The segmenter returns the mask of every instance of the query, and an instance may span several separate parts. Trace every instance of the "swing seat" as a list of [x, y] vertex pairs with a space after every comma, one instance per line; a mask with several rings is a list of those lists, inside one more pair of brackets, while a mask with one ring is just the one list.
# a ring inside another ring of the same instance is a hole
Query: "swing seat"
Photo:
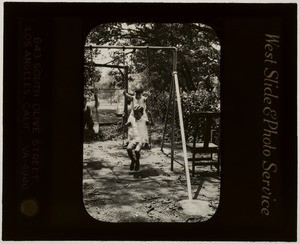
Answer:
[[[145, 150], [150, 150], [151, 148], [151, 144], [149, 143], [145, 143], [145, 144], [142, 149]], [[123, 144], [123, 149], [126, 149], [129, 143], [128, 141], [124, 141]]]
[[[193, 142], [187, 143], [187, 147], [192, 153], [192, 157], [188, 158], [188, 161], [192, 161], [192, 175], [195, 176], [195, 166], [204, 166], [208, 165], [216, 167], [218, 175], [219, 174], [220, 162], [220, 154], [219, 145], [213, 142], [213, 138], [215, 137], [216, 131], [212, 129], [213, 125], [213, 121], [219, 119], [221, 113], [205, 112], [199, 112], [194, 115], [194, 123]], [[202, 134], [202, 142], [197, 142]], [[200, 127], [204, 128], [200, 131]], [[196, 157], [197, 154], [200, 157]]]
[[84, 126], [83, 124], [84, 129], [92, 130], [94, 125], [94, 123], [92, 117], [92, 110], [90, 106], [86, 106], [84, 109]]
[[98, 122], [94, 122], [93, 126], [93, 130], [95, 134], [98, 134], [100, 130], [100, 127]]

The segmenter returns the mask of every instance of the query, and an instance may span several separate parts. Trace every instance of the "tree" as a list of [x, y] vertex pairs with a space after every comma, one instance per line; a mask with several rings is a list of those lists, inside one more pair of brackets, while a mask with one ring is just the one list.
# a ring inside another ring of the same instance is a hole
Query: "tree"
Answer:
[[[178, 69], [181, 87], [186, 90], [195, 90], [202, 85], [202, 88], [211, 89], [210, 77], [215, 76], [219, 77], [219, 64], [220, 58], [219, 41], [216, 35], [212, 29], [205, 25], [192, 23], [184, 24], [168, 24], [162, 23], [140, 24], [125, 24], [118, 23], [112, 24], [101, 25], [92, 30], [87, 39], [86, 44], [107, 45], [121, 45], [162, 46], [178, 46]], [[161, 89], [166, 88], [169, 81], [169, 74], [172, 69], [172, 56], [169, 51], [153, 50], [149, 50], [147, 55], [145, 50], [136, 50], [135, 54], [132, 58], [136, 72], [140, 72], [144, 70], [147, 63], [147, 56], [151, 66], [151, 73], [153, 76], [154, 86]], [[122, 52], [116, 51], [113, 55], [116, 64], [122, 63]]]
[[[197, 23], [110, 23], [108, 24], [100, 25], [93, 29], [87, 37], [86, 41], [86, 45], [118, 45], [151, 46], [172, 46], [177, 47], [178, 52], [177, 57], [177, 69], [180, 86], [185, 93], [183, 96], [184, 110], [183, 108], [184, 115], [188, 118], [189, 114], [194, 112], [198, 109], [203, 110], [218, 111], [220, 107], [220, 45], [218, 37], [213, 30], [209, 26]], [[165, 114], [166, 106], [160, 107], [162, 103], [167, 104], [168, 97], [166, 95], [169, 89], [172, 78], [172, 70], [173, 66], [172, 53], [170, 50], [142, 50], [132, 50], [130, 55], [124, 55], [123, 50], [116, 50], [110, 54], [111, 59], [114, 64], [123, 64], [129, 65], [129, 74], [142, 74], [142, 82], [149, 92], [160, 98], [152, 100], [152, 106], [159, 107], [160, 114]], [[121, 76], [116, 70], [112, 70], [109, 75], [114, 75], [116, 80], [120, 80]], [[94, 55], [101, 55], [102, 50], [97, 50]], [[87, 76], [86, 82], [88, 82], [90, 76]]]

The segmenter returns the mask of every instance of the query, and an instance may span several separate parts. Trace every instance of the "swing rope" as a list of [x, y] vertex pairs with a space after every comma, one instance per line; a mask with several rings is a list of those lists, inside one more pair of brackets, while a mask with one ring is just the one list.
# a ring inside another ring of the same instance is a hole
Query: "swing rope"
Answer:
[[[146, 57], [147, 57], [146, 63], [147, 67], [146, 71], [147, 77], [147, 81], [149, 85], [153, 83], [151, 83], [150, 73], [150, 69], [149, 52], [149, 46], [147, 46], [147, 53]], [[148, 114], [148, 118], [150, 123], [149, 124], [149, 149], [151, 149], [151, 127], [153, 120], [152, 122], [152, 118], [151, 109], [148, 108], [147, 110], [149, 111]]]

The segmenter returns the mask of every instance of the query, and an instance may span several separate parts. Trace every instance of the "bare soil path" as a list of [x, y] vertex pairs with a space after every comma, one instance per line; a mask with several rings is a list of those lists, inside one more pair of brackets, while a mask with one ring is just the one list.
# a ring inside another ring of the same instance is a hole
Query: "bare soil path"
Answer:
[[183, 161], [179, 151], [175, 158], [179, 161], [174, 163], [174, 171], [170, 171], [170, 158], [161, 152], [160, 147], [155, 147], [150, 150], [142, 150], [141, 155], [141, 168], [139, 172], [135, 172], [129, 171], [130, 160], [128, 158], [126, 149], [123, 150], [121, 141], [98, 141], [100, 142], [84, 143], [83, 174], [83, 188], [84, 202], [87, 211], [93, 218], [107, 222], [193, 222], [204, 221], [212, 217], [216, 210], [219, 202], [220, 186], [220, 180], [215, 169], [211, 169], [210, 166], [198, 168], [199, 173], [196, 177], [191, 177], [193, 198], [209, 202], [209, 207], [202, 216], [192, 216], [185, 213], [182, 208], [179, 201], [188, 199], [187, 193], [185, 176], [183, 164], [179, 163]]

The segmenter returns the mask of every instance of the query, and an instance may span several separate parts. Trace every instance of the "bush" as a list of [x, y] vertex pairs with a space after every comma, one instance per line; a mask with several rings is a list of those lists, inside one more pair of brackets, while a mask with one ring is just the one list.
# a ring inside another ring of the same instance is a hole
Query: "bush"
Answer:
[[155, 123], [164, 123], [167, 111], [168, 104], [169, 98], [169, 93], [168, 93], [164, 91], [150, 91], [150, 95], [147, 100], [147, 108], [148, 112], [150, 112], [153, 119]]
[[[209, 91], [202, 89], [204, 90], [193, 91], [189, 93], [184, 92], [182, 96], [182, 100], [183, 114], [185, 124], [186, 132], [188, 138], [192, 137], [192, 136], [194, 129], [194, 117], [197, 112], [219, 112], [220, 106], [219, 95], [217, 92], [211, 91], [213, 92], [207, 92]], [[219, 126], [217, 123], [213, 125], [214, 129], [218, 130]], [[200, 129], [202, 128], [203, 125], [200, 124]]]
[[[191, 141], [194, 129], [194, 123], [193, 125], [194, 117], [195, 113], [203, 111], [218, 112], [220, 111], [220, 102], [219, 93], [216, 89], [210, 92], [204, 89], [188, 92], [183, 92], [181, 96], [182, 110], [183, 114], [184, 124], [186, 135], [187, 140]], [[169, 93], [164, 91], [152, 91], [147, 101], [147, 107], [148, 111], [150, 111], [155, 123], [164, 124], [167, 114], [167, 110], [169, 99]], [[178, 111], [177, 110], [177, 104], [175, 104], [175, 133], [174, 137], [175, 141], [180, 141], [181, 139]], [[170, 140], [171, 136], [171, 119], [172, 111], [169, 111], [168, 123], [165, 136], [166, 140]], [[216, 122], [213, 126], [214, 130], [219, 130], [219, 122]], [[204, 125], [200, 125], [200, 130], [202, 127]]]

